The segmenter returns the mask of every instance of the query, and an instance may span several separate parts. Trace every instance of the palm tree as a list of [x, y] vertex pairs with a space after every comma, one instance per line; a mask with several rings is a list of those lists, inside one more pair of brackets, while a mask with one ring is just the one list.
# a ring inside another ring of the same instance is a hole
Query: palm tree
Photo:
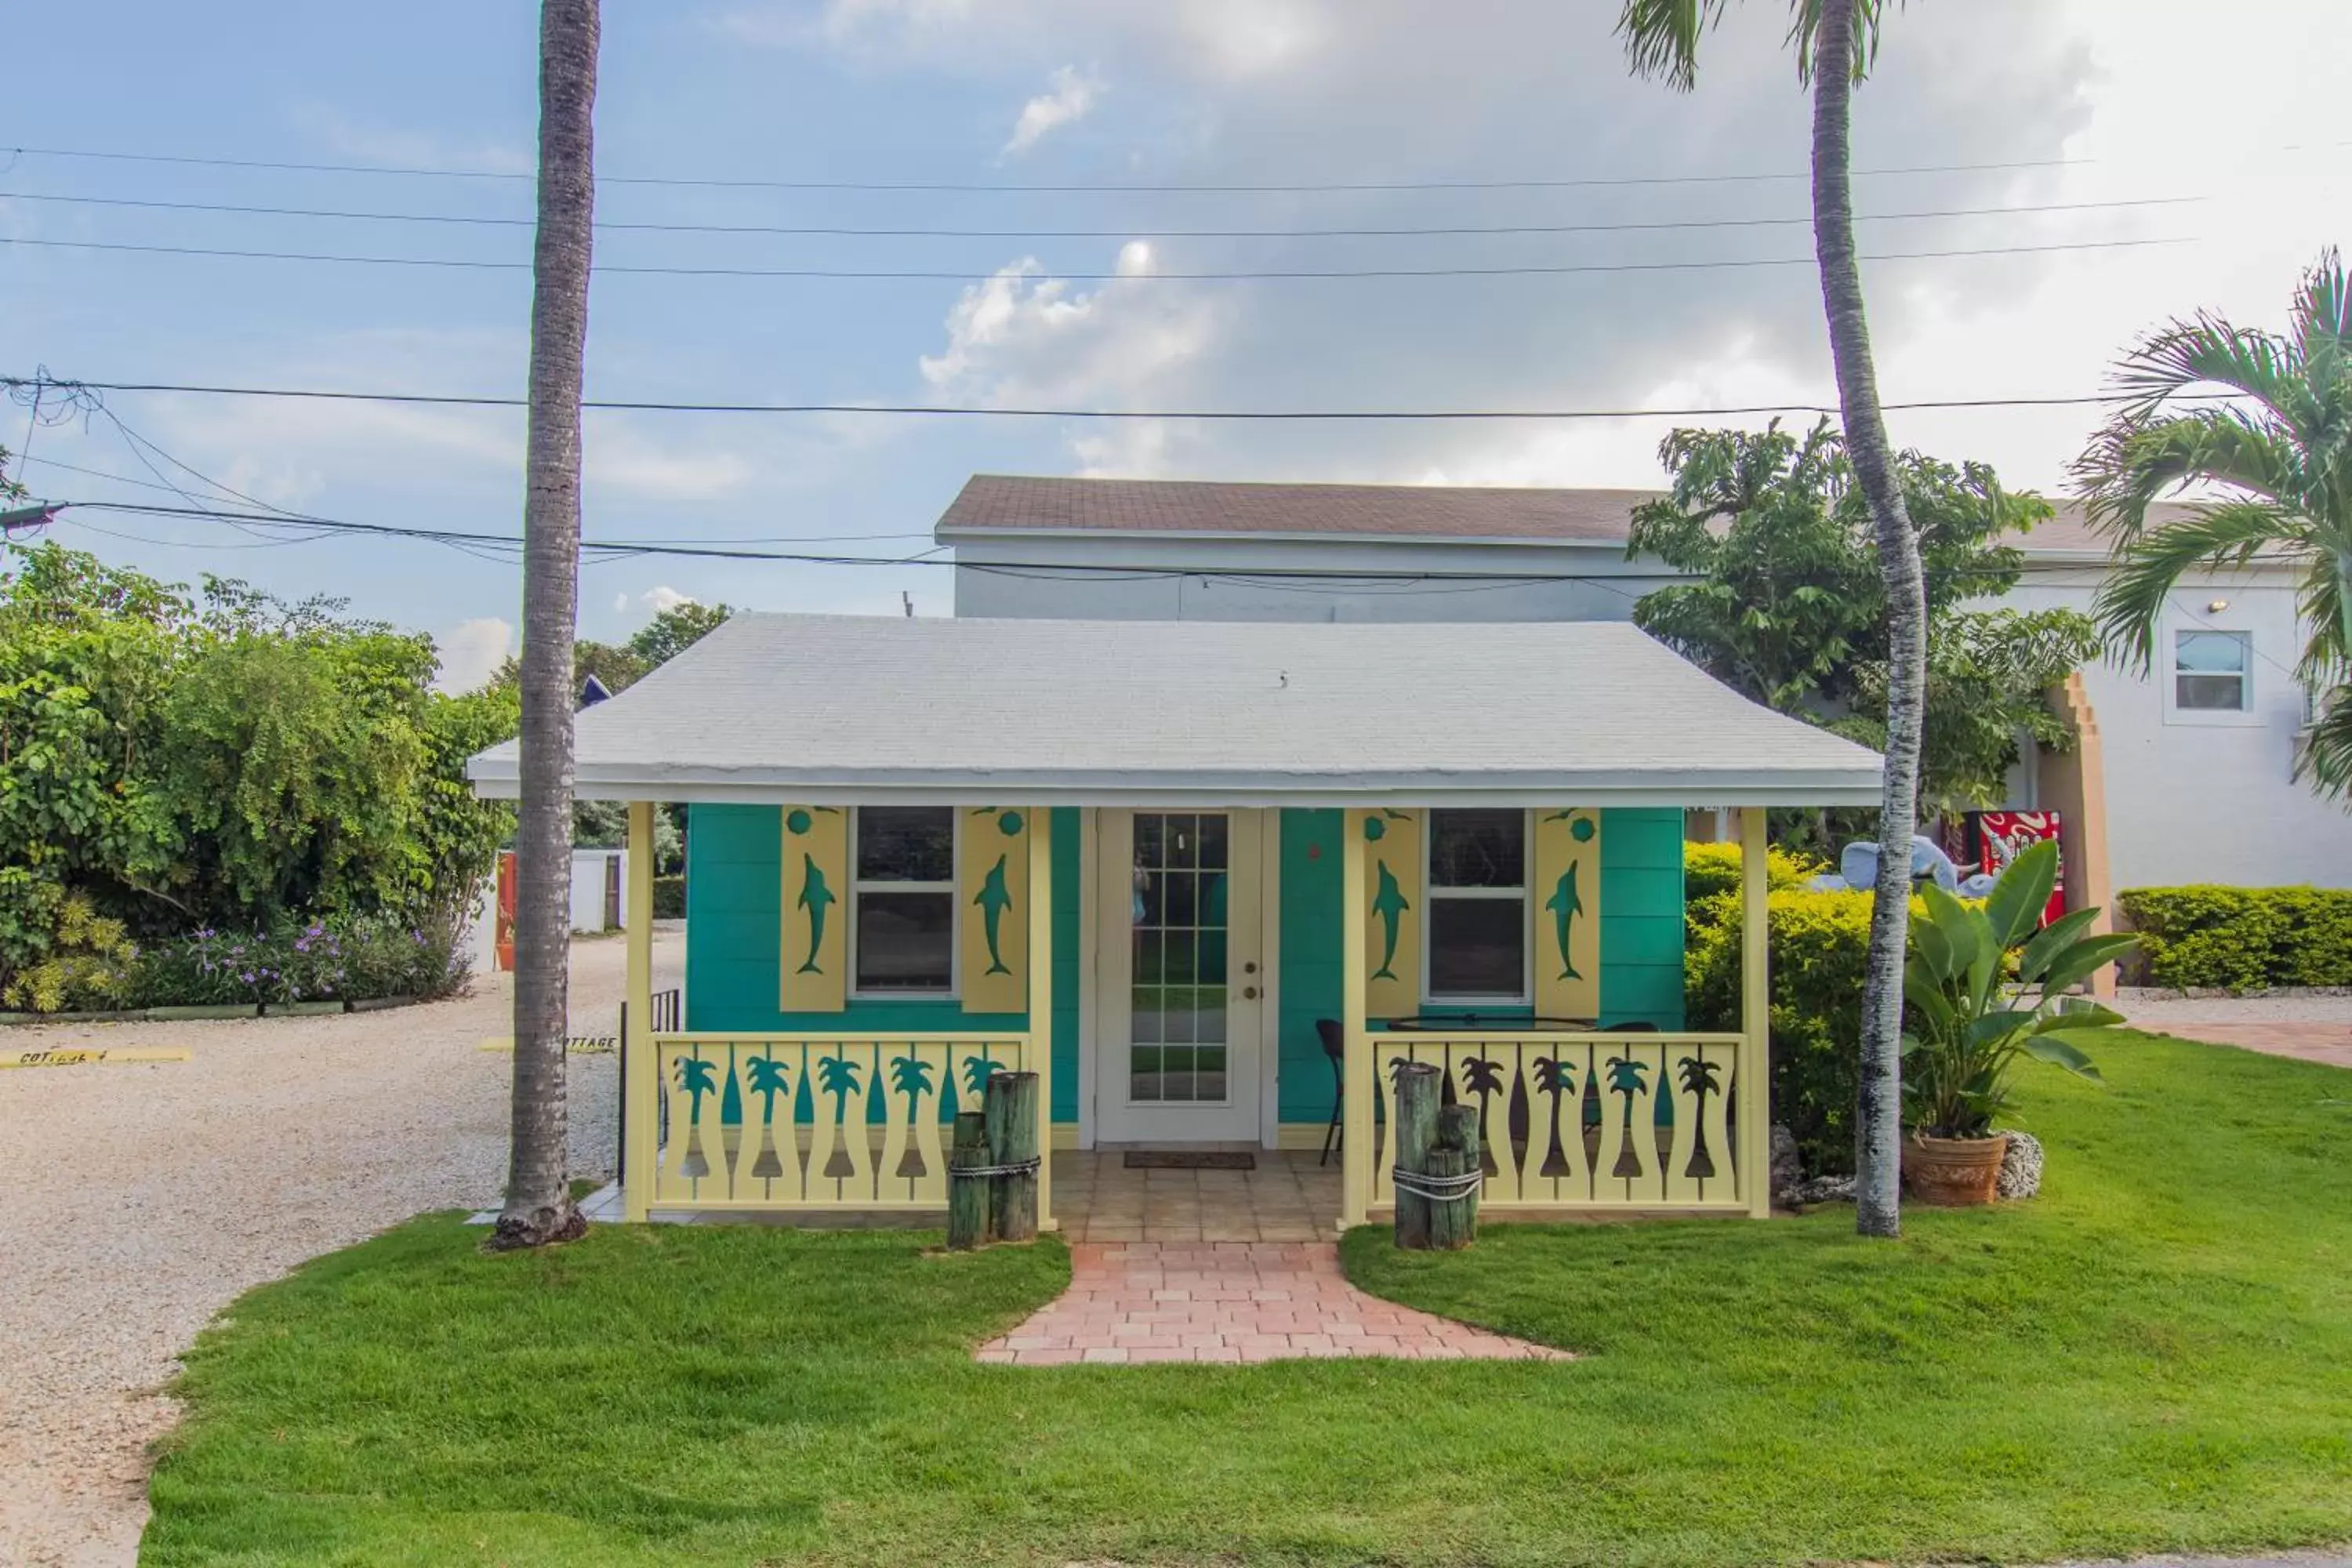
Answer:
[[[844, 1177], [855, 1174], [855, 1164], [845, 1152], [845, 1142], [849, 1132], [846, 1122], [846, 1100], [860, 1089], [860, 1064], [848, 1058], [836, 1055], [821, 1058], [818, 1064], [818, 1091], [835, 1098], [835, 1126], [842, 1131], [824, 1174], [828, 1177]], [[866, 1136], [863, 1124], [855, 1131], [857, 1137]]]
[[572, 818], [572, 671], [581, 512], [581, 420], [593, 199], [593, 116], [600, 27], [599, 0], [543, 0], [541, 26], [539, 177], [529, 390], [519, 797], [510, 1155], [507, 1196], [489, 1245], [511, 1249], [576, 1238], [587, 1226], [568, 1193], [565, 1038], [568, 1016], [569, 876]]
[[[1619, 1176], [1638, 1174], [1643, 1162], [1633, 1150], [1635, 1134], [1632, 1108], [1634, 1098], [1649, 1088], [1644, 1078], [1649, 1064], [1633, 1058], [1613, 1056], [1606, 1060], [1607, 1091], [1622, 1096], [1622, 1127], [1625, 1133], [1618, 1159], [1611, 1173]], [[1625, 1169], [1630, 1161], [1633, 1167], [1631, 1171]]]
[[1497, 1173], [1486, 1133], [1489, 1120], [1488, 1106], [1491, 1097], [1503, 1089], [1502, 1070], [1499, 1062], [1482, 1055], [1469, 1058], [1462, 1063], [1463, 1088], [1478, 1098], [1481, 1131], [1479, 1142], [1482, 1169], [1490, 1176]]
[[981, 1109], [988, 1081], [1001, 1068], [984, 1056], [973, 1056], [966, 1058], [963, 1064], [963, 1073], [967, 1090], [971, 1098], [970, 1109]]
[[[2352, 298], [2340, 254], [2331, 249], [2303, 277], [2285, 336], [2234, 326], [2209, 311], [2174, 321], [2143, 340], [2118, 366], [2119, 385], [2130, 397], [2074, 466], [2090, 521], [2112, 540], [2114, 568], [2093, 606], [2110, 645], [2144, 674], [2153, 665], [2159, 625], [2180, 578], [2190, 571], [2240, 569], [2257, 561], [2282, 562], [2300, 571], [2299, 605], [2310, 626], [2296, 673], [2319, 700], [2319, 710], [2295, 765], [2330, 796], [2352, 795]], [[2147, 509], [2158, 497], [2190, 485], [2217, 487], [2222, 497], [2193, 503], [2181, 520], [2150, 526]], [[2234, 405], [2179, 407], [2202, 386], [2242, 395]]]
[[[908, 1124], [911, 1130], [919, 1121], [922, 1099], [933, 1092], [932, 1076], [934, 1065], [918, 1057], [908, 1055], [893, 1058], [889, 1067], [893, 1090], [906, 1098]], [[926, 1173], [919, 1144], [909, 1137], [898, 1175], [918, 1175]]]
[[699, 1056], [679, 1058], [675, 1065], [677, 1084], [688, 1093], [690, 1103], [687, 1149], [679, 1168], [680, 1174], [692, 1179], [709, 1175], [709, 1164], [702, 1148], [700, 1128], [700, 1107], [703, 1097], [717, 1088], [714, 1064]]
[[[1716, 1173], [1713, 1152], [1706, 1146], [1705, 1099], [1721, 1093], [1720, 1065], [1696, 1056], [1686, 1056], [1678, 1061], [1678, 1078], [1684, 1090], [1693, 1100], [1692, 1113], [1695, 1119], [1693, 1153], [1686, 1173], [1711, 1176]], [[1697, 1168], [1703, 1160], [1706, 1167], [1702, 1173]]]
[[774, 1147], [772, 1130], [774, 1098], [789, 1090], [789, 1078], [785, 1067], [769, 1055], [751, 1057], [746, 1063], [749, 1089], [761, 1099], [761, 1147], [751, 1172], [755, 1178], [774, 1179], [784, 1174], [779, 1151]]
[[[1789, 41], [1796, 47], [1800, 80], [1813, 90], [1811, 164], [1816, 254], [1848, 455], [1873, 516], [1887, 606], [1888, 681], [1877, 882], [1865, 971], [1855, 1123], [1857, 1230], [1867, 1237], [1899, 1237], [1900, 1037], [1903, 973], [1908, 940], [1909, 881], [1926, 683], [1927, 616], [1918, 541], [1905, 506], [1879, 401], [1853, 239], [1850, 179], [1851, 89], [1874, 58], [1884, 0], [1792, 0]], [[1698, 41], [1721, 18], [1731, 0], [1624, 0], [1617, 29], [1637, 75], [1662, 78], [1681, 91], [1695, 86]]]
[[1551, 1099], [1550, 1135], [1552, 1143], [1538, 1173], [1545, 1175], [1567, 1174], [1570, 1171], [1562, 1131], [1562, 1112], [1564, 1106], [1573, 1103], [1580, 1114], [1570, 1123], [1573, 1135], [1581, 1141], [1581, 1100], [1573, 1063], [1554, 1056], [1536, 1058], [1534, 1078], [1537, 1089]]

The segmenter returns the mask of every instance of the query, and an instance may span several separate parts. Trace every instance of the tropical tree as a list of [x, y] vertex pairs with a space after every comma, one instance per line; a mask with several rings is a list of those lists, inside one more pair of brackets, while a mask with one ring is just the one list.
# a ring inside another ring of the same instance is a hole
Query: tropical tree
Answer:
[[835, 1122], [837, 1126], [846, 1124], [846, 1099], [861, 1088], [860, 1067], [855, 1060], [842, 1056], [828, 1056], [820, 1059], [818, 1066], [818, 1090], [835, 1099]]
[[962, 1068], [966, 1089], [971, 1098], [972, 1106], [976, 1109], [983, 1099], [988, 1081], [997, 1071], [1002, 1070], [998, 1065], [982, 1056], [972, 1056], [965, 1058]]
[[891, 1079], [893, 1090], [905, 1098], [908, 1103], [908, 1118], [910, 1124], [917, 1121], [921, 1099], [933, 1091], [933, 1064], [910, 1055], [895, 1058], [891, 1064]]
[[1630, 1135], [1633, 1129], [1632, 1105], [1634, 1098], [1648, 1087], [1645, 1076], [1649, 1065], [1630, 1058], [1610, 1057], [1605, 1063], [1608, 1091], [1622, 1097], [1622, 1124]]
[[490, 1237], [493, 1247], [516, 1248], [576, 1238], [587, 1226], [570, 1195], [567, 1179], [566, 1056], [573, 697], [571, 684], [581, 531], [581, 417], [593, 212], [593, 118], [600, 29], [599, 0], [543, 0], [541, 22], [539, 166], [529, 390], [519, 799], [510, 1156], [505, 1205]]
[[[1874, 58], [1884, 0], [1792, 0], [1789, 40], [1796, 49], [1800, 82], [1811, 88], [1811, 179], [1817, 263], [1837, 382], [1845, 446], [1874, 524], [1887, 618], [1886, 728], [1879, 827], [1881, 849], [1864, 998], [1856, 1129], [1857, 1230], [1865, 1236], [1899, 1236], [1900, 1036], [1910, 890], [1908, 879], [1923, 719], [1927, 647], [1924, 573], [1880, 406], [1854, 241], [1849, 173], [1852, 89]], [[1618, 25], [1634, 70], [1687, 91], [1695, 86], [1699, 38], [1721, 18], [1731, 0], [1625, 0]]]
[[1493, 1058], [1481, 1056], [1469, 1058], [1461, 1064], [1464, 1087], [1477, 1097], [1479, 1103], [1481, 1132], [1480, 1144], [1482, 1166], [1491, 1174], [1495, 1173], [1493, 1158], [1485, 1131], [1490, 1125], [1489, 1104], [1492, 1096], [1501, 1091], [1503, 1085], [1501, 1065]]
[[[1886, 616], [1873, 521], [1839, 436], [1824, 421], [1801, 437], [1775, 424], [1762, 431], [1676, 429], [1661, 443], [1660, 458], [1672, 478], [1669, 494], [1634, 509], [1627, 555], [1655, 558], [1685, 578], [1644, 595], [1633, 608], [1636, 624], [1751, 700], [1878, 748], [1885, 741], [1888, 687]], [[1953, 464], [1906, 450], [1895, 462], [1926, 566], [1929, 658], [1917, 795], [1925, 815], [1999, 804], [2025, 735], [2054, 750], [2072, 744], [2072, 733], [2046, 707], [2045, 691], [2098, 652], [2095, 623], [2074, 609], [1970, 608], [2016, 587], [2026, 560], [2016, 541], [2052, 515], [2040, 496], [2007, 490], [1985, 464]], [[1825, 850], [1864, 828], [1856, 813], [1776, 812], [1774, 838]]]
[[[2296, 764], [2325, 795], [2352, 797], [2352, 296], [2340, 254], [2331, 249], [2303, 278], [2284, 335], [2234, 325], [2209, 310], [2173, 322], [2144, 338], [2119, 363], [2116, 380], [2127, 398], [2074, 467], [2091, 522], [2111, 540], [2114, 566], [2093, 607], [2112, 648], [2144, 674], [2150, 668], [2170, 595], [2185, 574], [2276, 561], [2300, 573], [2298, 605], [2308, 628], [2297, 672], [2318, 709]], [[2219, 498], [2193, 501], [2179, 520], [2151, 523], [2148, 508], [2159, 498], [2193, 485], [2220, 490]], [[2196, 402], [2208, 390], [2224, 396]]]

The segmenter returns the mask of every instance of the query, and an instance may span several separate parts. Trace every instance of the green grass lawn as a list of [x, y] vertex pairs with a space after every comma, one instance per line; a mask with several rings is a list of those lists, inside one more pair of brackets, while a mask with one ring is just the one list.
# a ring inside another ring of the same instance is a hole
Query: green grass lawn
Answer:
[[2352, 1536], [2352, 1073], [2223, 1049], [2134, 1037], [2102, 1052], [2107, 1090], [2035, 1071], [2019, 1120], [2052, 1146], [2044, 1197], [2000, 1211], [1909, 1213], [1901, 1245], [1857, 1242], [1844, 1207], [1795, 1221], [1491, 1228], [1470, 1254], [1403, 1256], [1363, 1232], [1345, 1247], [1355, 1278], [1381, 1294], [1586, 1352], [1573, 1363], [1297, 1363], [1255, 1368], [979, 1368], [968, 1347], [1054, 1294], [1067, 1275], [1058, 1247], [950, 1258], [918, 1254], [932, 1236], [613, 1227], [548, 1256], [483, 1258], [478, 1230], [428, 1217], [253, 1292], [198, 1345], [183, 1384], [189, 1415], [155, 1475], [147, 1563], [1061, 1563], [1087, 1558], [1161, 1563], [1553, 1564], [2055, 1556], [2278, 1545]]

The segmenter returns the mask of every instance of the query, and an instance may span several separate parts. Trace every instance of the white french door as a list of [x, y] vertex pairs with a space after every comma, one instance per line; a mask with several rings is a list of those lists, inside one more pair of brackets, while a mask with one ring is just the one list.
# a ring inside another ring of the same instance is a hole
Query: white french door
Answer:
[[1260, 1137], [1261, 1053], [1265, 994], [1261, 940], [1261, 855], [1264, 812], [1129, 812], [1105, 809], [1098, 814], [1098, 961], [1095, 1070], [1097, 1139], [1108, 1142], [1257, 1142]]

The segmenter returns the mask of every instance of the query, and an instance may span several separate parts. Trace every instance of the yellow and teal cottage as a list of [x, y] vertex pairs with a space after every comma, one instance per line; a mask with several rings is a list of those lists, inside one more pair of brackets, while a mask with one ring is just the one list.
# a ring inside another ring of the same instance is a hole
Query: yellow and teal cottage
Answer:
[[[899, 618], [743, 614], [577, 723], [577, 793], [631, 805], [623, 1201], [629, 1217], [750, 1211], [930, 1215], [944, 1208], [946, 1126], [1001, 1067], [1038, 1072], [1053, 1148], [1338, 1148], [1342, 1223], [1370, 1219], [1390, 1204], [1385, 1099], [1397, 1063], [1427, 1060], [1486, 1110], [1487, 1213], [1767, 1212], [1763, 921], [1748, 920], [1742, 1028], [1695, 1033], [1683, 1014], [1685, 811], [1732, 810], [1752, 849], [1768, 807], [1875, 805], [1880, 760], [1864, 748], [1747, 701], [1629, 626], [1608, 622], [1365, 625]], [[678, 1017], [656, 1020], [652, 997], [651, 829], [657, 803], [688, 805], [685, 973]], [[511, 742], [474, 760], [480, 792], [511, 795], [518, 773]], [[1744, 899], [1761, 910], [1761, 855], [1749, 854]]]

